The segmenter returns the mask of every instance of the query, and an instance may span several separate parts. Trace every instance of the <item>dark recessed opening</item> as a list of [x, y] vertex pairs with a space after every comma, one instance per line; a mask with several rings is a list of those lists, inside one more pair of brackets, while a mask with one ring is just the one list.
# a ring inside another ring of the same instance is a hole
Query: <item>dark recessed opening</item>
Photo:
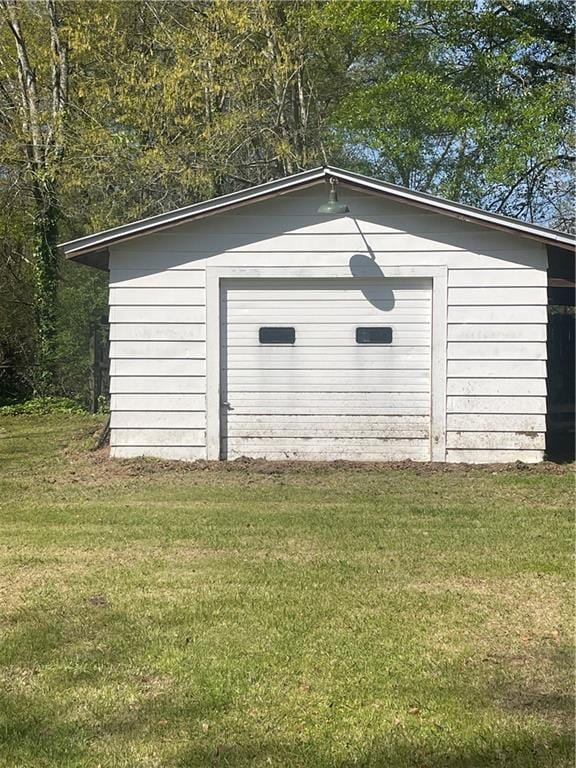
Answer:
[[356, 327], [356, 342], [359, 344], [392, 344], [392, 327]]
[[548, 246], [548, 315], [547, 338], [547, 420], [546, 457], [551, 461], [573, 462], [576, 456], [576, 406], [575, 402], [576, 382], [576, 363], [575, 359], [576, 339], [576, 281], [574, 255], [571, 249]]
[[261, 327], [259, 330], [259, 342], [262, 344], [295, 344], [295, 327]]

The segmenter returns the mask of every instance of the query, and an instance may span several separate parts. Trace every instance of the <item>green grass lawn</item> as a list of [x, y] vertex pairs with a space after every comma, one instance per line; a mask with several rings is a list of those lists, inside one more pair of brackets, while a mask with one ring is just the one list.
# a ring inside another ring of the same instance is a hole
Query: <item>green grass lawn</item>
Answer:
[[236, 766], [439, 768], [506, 766], [559, 768], [573, 766], [572, 639], [573, 476], [568, 468], [365, 467], [351, 466], [179, 465], [145, 460], [114, 462], [89, 449], [95, 418], [63, 415], [3, 417], [0, 421], [0, 766], [34, 768]]

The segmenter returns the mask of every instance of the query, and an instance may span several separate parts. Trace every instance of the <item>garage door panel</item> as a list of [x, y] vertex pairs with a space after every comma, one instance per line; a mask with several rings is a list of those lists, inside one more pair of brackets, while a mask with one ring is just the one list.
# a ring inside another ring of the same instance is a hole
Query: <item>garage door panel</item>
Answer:
[[252, 435], [248, 437], [244, 436], [237, 440], [233, 437], [229, 438], [231, 445], [241, 444], [248, 448], [253, 447], [257, 449], [266, 443], [265, 447], [269, 447], [281, 450], [304, 450], [308, 449], [325, 451], [344, 449], [348, 451], [356, 451], [368, 448], [368, 449], [389, 448], [394, 447], [405, 448], [409, 439], [393, 436], [372, 436], [360, 437], [344, 436], [334, 437], [334, 435], [315, 438], [314, 445], [310, 446], [311, 438], [303, 436], [296, 437], [286, 436], [271, 436], [261, 437]]
[[[347, 318], [341, 311], [337, 318], [325, 320], [311, 311], [309, 315], [312, 319], [306, 330], [306, 337], [311, 339], [340, 337], [352, 328], [362, 324], [362, 314], [353, 313], [351, 318]], [[259, 316], [257, 324], [250, 319], [235, 319], [232, 327], [228, 321], [227, 333], [230, 339], [238, 338], [258, 331], [260, 327], [266, 324], [266, 318]], [[411, 330], [412, 326], [423, 326], [426, 332], [430, 333], [430, 312], [426, 311], [419, 318], [411, 314], [402, 317], [395, 313], [393, 319], [394, 327], [403, 332]], [[278, 318], [282, 307], [271, 317], [275, 325], [287, 327], [301, 326], [303, 320], [301, 316], [297, 315], [297, 324], [295, 316], [291, 313], [288, 320], [281, 322]], [[377, 317], [367, 315], [367, 322], [385, 326], [391, 324], [389, 316], [378, 315]], [[226, 330], [226, 321], [222, 321], [221, 330]]]
[[427, 446], [410, 445], [400, 446], [381, 446], [377, 448], [361, 447], [356, 450], [348, 450], [340, 446], [317, 446], [303, 448], [296, 445], [293, 449], [280, 449], [272, 446], [252, 447], [245, 450], [243, 445], [229, 447], [226, 457], [232, 460], [247, 456], [272, 461], [294, 460], [309, 461], [318, 461], [337, 460], [362, 462], [369, 461], [400, 461], [404, 460], [419, 461], [428, 461], [430, 454]]
[[[320, 331], [337, 323], [341, 326], [343, 333], [358, 326], [376, 325], [385, 326], [392, 326], [400, 329], [403, 324], [422, 323], [429, 320], [431, 313], [430, 308], [424, 308], [420, 310], [411, 310], [402, 317], [397, 313], [393, 316], [382, 314], [376, 317], [371, 314], [353, 311], [349, 312], [343, 306], [337, 319], [332, 318], [325, 321], [312, 311], [305, 312], [291, 311], [287, 312], [280, 308], [274, 315], [260, 313], [258, 317], [258, 327], [269, 326], [297, 327], [298, 338], [302, 338], [302, 324]], [[247, 316], [246, 323], [241, 319], [233, 319], [234, 327], [239, 329], [245, 327], [254, 321]], [[226, 328], [222, 325], [221, 332]]]
[[[254, 428], [254, 429], [267, 428], [271, 425], [280, 430], [301, 428], [306, 429], [317, 429], [322, 428], [326, 425], [326, 421], [320, 413], [310, 415], [284, 416], [272, 416], [264, 415], [244, 417], [236, 416], [234, 423], [237, 429]], [[394, 416], [378, 415], [370, 417], [370, 424], [372, 428], [386, 432], [388, 428], [403, 427], [428, 428], [428, 417], [410, 414], [405, 416]], [[330, 418], [330, 425], [342, 430], [352, 427], [357, 423], [356, 419], [351, 419], [348, 415], [336, 414]]]
[[[405, 393], [376, 392], [371, 389], [367, 391], [356, 391], [352, 393], [332, 393], [328, 399], [324, 392], [308, 392], [305, 398], [292, 392], [275, 392], [273, 398], [269, 398], [270, 405], [287, 404], [296, 406], [306, 404], [320, 406], [331, 402], [340, 403], [346, 403], [349, 408], [354, 408], [358, 413], [362, 413], [363, 405], [370, 405], [383, 408], [397, 404], [408, 407], [412, 405], [427, 404], [430, 396], [426, 392], [412, 393], [408, 403]], [[254, 393], [246, 392], [236, 392], [234, 398], [234, 402], [229, 404], [233, 414], [234, 408], [240, 408], [243, 403], [260, 403], [264, 406], [265, 392]], [[369, 384], [362, 385], [368, 389]]]
[[[381, 460], [408, 458], [419, 460], [429, 459], [430, 397], [431, 282], [427, 280], [255, 280], [231, 281], [223, 292], [222, 332], [222, 390], [228, 405], [223, 412], [222, 450], [228, 458], [246, 455], [255, 457], [319, 459], [338, 458]], [[284, 326], [295, 327], [295, 344], [259, 344], [259, 328]], [[392, 327], [392, 342], [387, 344], [359, 344], [356, 340], [356, 327]]]
[[[355, 327], [348, 323], [344, 329], [329, 333], [324, 336], [318, 333], [313, 335], [308, 333], [303, 337], [299, 334], [297, 340], [298, 345], [300, 349], [312, 348], [323, 351], [328, 347], [350, 347], [355, 345]], [[422, 330], [405, 329], [395, 323], [393, 329], [393, 339], [396, 346], [410, 346], [414, 347], [421, 346], [429, 348], [429, 335], [431, 330], [427, 327]], [[259, 328], [255, 328], [243, 334], [229, 334], [228, 341], [234, 343], [235, 353], [259, 347], [258, 336]], [[379, 324], [386, 327], [384, 323]]]
[[[339, 317], [340, 313], [337, 308], [349, 314], [361, 312], [372, 317], [378, 317], [383, 313], [390, 313], [394, 312], [407, 314], [415, 309], [426, 310], [430, 305], [430, 301], [424, 298], [416, 296], [410, 299], [399, 300], [392, 298], [383, 298], [375, 305], [365, 298], [347, 300], [334, 298], [330, 301], [324, 300], [314, 305], [314, 316], [326, 320]], [[273, 300], [257, 302], [247, 297], [247, 299], [229, 305], [229, 312], [232, 319], [249, 317], [254, 318], [255, 312], [260, 314], [279, 309]], [[279, 297], [277, 302], [281, 302], [283, 312], [300, 312], [309, 313], [311, 309], [311, 302], [303, 299], [299, 301], [282, 301]]]
[[[358, 392], [359, 387], [363, 385], [359, 380], [341, 380], [322, 383], [291, 382], [288, 378], [281, 382], [264, 382], [265, 388], [263, 382], [236, 381], [233, 387], [229, 388], [228, 394], [236, 394], [236, 392], [265, 394], [265, 393], [276, 393], [290, 392], [302, 394], [323, 393], [348, 393], [353, 394]], [[400, 383], [375, 382], [371, 387], [373, 392], [394, 393], [402, 393], [406, 396], [410, 393], [425, 393], [429, 395], [429, 384], [425, 382], [420, 384], [416, 382]], [[266, 392], [262, 393], [263, 388]]]
[[397, 301], [402, 301], [415, 298], [430, 301], [429, 284], [425, 279], [418, 280], [411, 278], [407, 279], [370, 280], [356, 279], [354, 281], [333, 279], [330, 286], [326, 280], [320, 290], [316, 279], [303, 279], [293, 280], [291, 286], [278, 287], [278, 281], [271, 280], [268, 287], [238, 287], [234, 289], [234, 294], [229, 296], [229, 306], [248, 301], [271, 303], [278, 301], [283, 303], [315, 301], [313, 303], [352, 301], [360, 303], [366, 298], [378, 301], [390, 297]]
[[[348, 348], [355, 346], [355, 334], [356, 326], [351, 327], [349, 323], [345, 337], [341, 334], [326, 337], [316, 336], [297, 337], [296, 341], [300, 350], [313, 349], [317, 351], [324, 351], [327, 347]], [[403, 331], [394, 323], [393, 332], [393, 340], [396, 348], [402, 346], [407, 347], [423, 347], [429, 350], [428, 332], [409, 332]], [[237, 336], [229, 337], [229, 342], [234, 342], [235, 354], [259, 348], [258, 331], [245, 336]], [[382, 328], [392, 326], [381, 323]], [[365, 323], [364, 325], [376, 325], [376, 323]], [[358, 323], [359, 327], [363, 325]]]
[[[324, 322], [321, 317], [317, 317], [316, 322], [307, 329], [304, 337], [299, 339], [299, 343], [304, 343], [310, 340], [322, 340], [333, 339], [342, 341], [351, 338], [346, 334], [350, 329], [350, 322], [339, 315], [338, 318]], [[228, 328], [228, 338], [240, 341], [247, 338], [253, 342], [258, 339], [258, 331], [263, 324], [260, 316], [257, 322], [235, 322], [233, 326]], [[397, 332], [405, 335], [416, 336], [423, 335], [428, 338], [430, 331], [430, 323], [427, 318], [421, 321], [415, 321], [409, 318], [401, 321], [395, 313], [394, 320], [394, 326], [398, 328]], [[378, 315], [373, 321], [380, 325], [386, 325], [386, 316]], [[291, 327], [291, 323], [282, 324]], [[273, 319], [277, 322], [276, 315]], [[227, 324], [223, 321], [222, 326]]]
[[[323, 428], [313, 429], [290, 429], [286, 428], [278, 429], [272, 422], [268, 429], [254, 429], [248, 426], [241, 428], [230, 428], [227, 433], [228, 440], [243, 439], [249, 441], [254, 439], [269, 438], [276, 440], [282, 438], [290, 440], [294, 438], [301, 440], [334, 440], [334, 427], [327, 425]], [[376, 429], [369, 424], [364, 426], [358, 424], [355, 430], [349, 425], [339, 430], [338, 440], [373, 440], [380, 441], [384, 439], [425, 439], [428, 434], [427, 426], [420, 428], [413, 426], [405, 426], [401, 424], [395, 427], [386, 427], [384, 436], [382, 428]]]
[[[396, 382], [408, 383], [412, 381], [430, 381], [429, 371], [426, 367], [420, 370], [404, 369], [392, 369], [383, 374], [370, 377], [370, 390], [373, 384], [380, 383], [386, 384]], [[239, 369], [228, 372], [229, 382], [260, 381], [273, 382], [286, 380], [286, 371], [282, 369], [247, 369], [249, 370]], [[366, 377], [363, 370], [347, 369], [338, 376], [338, 381], [355, 381], [366, 384]], [[299, 381], [323, 384], [329, 382], [325, 376], [320, 377], [311, 367], [299, 374]]]
[[[341, 372], [350, 371], [356, 371], [373, 372], [376, 376], [378, 371], [395, 370], [426, 370], [426, 366], [429, 365], [429, 359], [417, 359], [413, 358], [405, 360], [394, 359], [386, 360], [377, 360], [355, 361], [353, 367], [341, 360], [316, 359], [308, 361], [302, 359], [290, 365], [281, 360], [274, 360], [266, 361], [267, 367], [260, 370], [283, 370], [289, 375], [296, 375], [296, 371], [308, 371], [312, 370], [323, 371], [333, 371], [336, 376]], [[240, 371], [254, 371], [258, 370], [255, 366], [235, 361]]]
[[[358, 345], [357, 343], [323, 344], [318, 340], [313, 344], [298, 344], [282, 347], [271, 347], [268, 354], [271, 359], [284, 357], [289, 361], [298, 356], [303, 357], [314, 357], [319, 354], [337, 356], [341, 356], [344, 349], [347, 358], [356, 356], [361, 357], [374, 357], [374, 352], [370, 345]], [[401, 356], [412, 353], [429, 356], [429, 347], [424, 339], [420, 338], [412, 343], [401, 343], [396, 339], [394, 344], [381, 344], [381, 357]], [[247, 359], [251, 358], [260, 363], [264, 357], [261, 346], [257, 344], [239, 345], [230, 354], [229, 358]]]
[[335, 291], [330, 299], [323, 297], [317, 299], [313, 294], [308, 297], [284, 299], [280, 296], [273, 298], [262, 299], [258, 301], [249, 297], [232, 300], [228, 303], [228, 313], [231, 318], [256, 317], [261, 313], [271, 310], [276, 312], [280, 307], [285, 311], [291, 311], [298, 310], [306, 312], [313, 310], [315, 315], [324, 319], [337, 318], [339, 308], [343, 309], [350, 313], [359, 311], [374, 316], [378, 316], [383, 312], [407, 312], [414, 308], [426, 309], [431, 303], [430, 298], [422, 291], [412, 293], [412, 295], [399, 298], [398, 291], [394, 292], [390, 291], [379, 297], [375, 296], [368, 297], [359, 292], [353, 297], [345, 298]]
[[[234, 409], [234, 413], [228, 415], [228, 422], [233, 425], [236, 415], [260, 415], [264, 412], [268, 414], [295, 415], [343, 415], [354, 417], [358, 415], [358, 408], [349, 400], [343, 403], [336, 401], [330, 395], [330, 402], [320, 404], [307, 403], [299, 404], [295, 403], [277, 404], [273, 405], [263, 404], [262, 398], [258, 398], [250, 403], [245, 403]], [[430, 412], [429, 404], [423, 405], [416, 404], [403, 406], [397, 405], [386, 405], [366, 404], [362, 409], [362, 415], [424, 415], [428, 417]]]
[[[236, 389], [244, 392], [246, 385], [261, 385], [265, 388], [287, 383], [291, 386], [296, 382], [292, 382], [284, 369], [246, 370], [233, 370], [228, 375], [228, 391]], [[429, 387], [429, 380], [428, 369], [388, 369], [385, 374], [371, 377], [370, 390], [377, 391], [376, 387], [384, 387], [383, 391], [388, 391], [388, 386], [397, 385], [409, 391], [413, 385]], [[298, 377], [298, 385], [303, 388], [310, 386], [309, 391], [329, 391], [322, 388], [336, 386], [346, 383], [355, 389], [362, 388], [366, 383], [365, 371], [345, 370], [336, 379], [320, 377], [313, 369], [301, 371]]]

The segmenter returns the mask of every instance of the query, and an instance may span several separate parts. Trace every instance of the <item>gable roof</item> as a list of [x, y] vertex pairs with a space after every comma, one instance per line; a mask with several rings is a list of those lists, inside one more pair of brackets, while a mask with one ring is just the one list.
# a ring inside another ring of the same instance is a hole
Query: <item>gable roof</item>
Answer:
[[102, 267], [107, 260], [109, 246], [236, 207], [286, 193], [334, 178], [346, 185], [411, 205], [456, 218], [469, 223], [475, 223], [556, 246], [574, 248], [576, 244], [576, 238], [569, 234], [451, 201], [334, 167], [320, 167], [209, 200], [143, 219], [60, 244], [65, 257], [95, 266]]

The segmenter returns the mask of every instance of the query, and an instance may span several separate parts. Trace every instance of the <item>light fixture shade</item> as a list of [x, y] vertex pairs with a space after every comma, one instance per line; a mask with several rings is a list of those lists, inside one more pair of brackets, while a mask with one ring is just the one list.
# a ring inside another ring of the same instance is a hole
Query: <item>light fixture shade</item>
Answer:
[[317, 212], [321, 214], [326, 214], [337, 215], [347, 213], [349, 212], [349, 207], [344, 203], [339, 202], [336, 189], [336, 183], [335, 179], [331, 178], [330, 181], [331, 188], [330, 189], [328, 201], [319, 207]]

